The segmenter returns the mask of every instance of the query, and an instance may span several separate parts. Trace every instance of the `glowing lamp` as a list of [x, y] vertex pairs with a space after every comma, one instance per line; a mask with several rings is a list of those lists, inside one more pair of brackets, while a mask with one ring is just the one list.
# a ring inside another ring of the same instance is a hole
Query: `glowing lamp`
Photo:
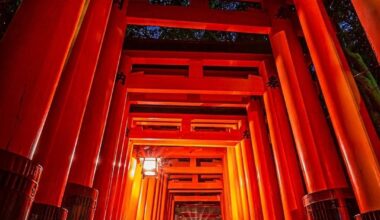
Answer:
[[158, 170], [158, 159], [156, 158], [142, 158], [142, 171], [144, 176], [157, 176]]

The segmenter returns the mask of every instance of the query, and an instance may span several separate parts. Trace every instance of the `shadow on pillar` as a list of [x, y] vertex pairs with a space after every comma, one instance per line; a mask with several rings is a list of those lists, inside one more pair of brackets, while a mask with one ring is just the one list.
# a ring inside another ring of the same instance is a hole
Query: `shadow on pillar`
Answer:
[[37, 189], [42, 170], [42, 166], [22, 156], [0, 149], [0, 220], [17, 220], [26, 219], [28, 215], [32, 205]]
[[354, 195], [350, 189], [335, 189], [331, 190], [326, 190], [308, 194], [303, 197], [304, 207], [305, 205], [308, 220], [349, 220], [349, 219], [353, 220], [355, 215], [360, 212], [359, 211]]
[[62, 206], [66, 208], [69, 212], [67, 220], [92, 220], [94, 217], [98, 195], [98, 190], [85, 186], [77, 184], [72, 183], [68, 183], [65, 192]]

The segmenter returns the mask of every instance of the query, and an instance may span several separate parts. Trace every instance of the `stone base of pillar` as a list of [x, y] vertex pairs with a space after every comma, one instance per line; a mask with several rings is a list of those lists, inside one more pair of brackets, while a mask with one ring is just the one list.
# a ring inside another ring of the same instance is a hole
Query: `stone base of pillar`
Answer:
[[72, 183], [68, 183], [65, 192], [63, 200], [63, 206], [69, 210], [68, 220], [92, 220], [94, 217], [96, 206], [98, 194], [98, 190], [92, 188], [77, 184]]
[[0, 219], [5, 220], [13, 220], [26, 219], [31, 208], [37, 189], [42, 170], [42, 167], [29, 159], [13, 153], [4, 150], [0, 150]]
[[28, 220], [66, 220], [67, 218], [67, 212], [69, 212], [65, 209], [60, 207], [43, 204], [38, 203], [34, 203]]
[[355, 216], [355, 220], [380, 220], [380, 210], [376, 210], [378, 211], [374, 211], [360, 214]]
[[327, 190], [311, 193], [304, 196], [303, 199], [304, 204], [307, 214], [308, 220], [347, 220], [354, 219], [355, 214], [359, 212], [354, 196], [351, 190], [347, 189], [333, 189], [331, 190]]

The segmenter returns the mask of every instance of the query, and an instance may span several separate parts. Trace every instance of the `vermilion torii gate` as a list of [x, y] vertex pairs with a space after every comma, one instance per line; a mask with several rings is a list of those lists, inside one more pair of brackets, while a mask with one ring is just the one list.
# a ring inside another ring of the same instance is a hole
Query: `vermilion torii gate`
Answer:
[[[237, 219], [351, 219], [355, 214], [357, 219], [380, 219], [380, 142], [353, 78], [346, 60], [321, 0], [254, 0], [245, 2], [260, 2], [264, 10], [254, 9], [238, 12], [210, 9], [208, 1], [193, 0], [188, 7], [152, 5], [146, 0], [133, 0], [118, 2], [103, 0], [32, 1], [24, 0], [0, 43], [0, 149], [0, 219], [167, 219], [194, 216], [180, 205], [198, 202], [212, 202], [207, 206], [209, 218]], [[154, 25], [168, 27], [268, 34], [272, 48], [272, 54], [139, 50], [121, 51], [127, 25]], [[358, 1], [352, 0], [367, 35], [379, 57], [379, 40], [374, 27], [379, 18], [380, 2], [368, 0]], [[305, 37], [332, 123], [333, 131], [330, 130], [307, 67], [298, 38], [299, 32]], [[170, 162], [163, 165], [158, 178], [142, 177], [140, 158], [150, 156], [159, 157]], [[286, 4], [294, 4], [300, 23], [300, 28], [287, 17], [280, 15]], [[188, 71], [173, 74], [156, 66], [186, 66]], [[228, 68], [257, 68], [258, 74], [241, 75]], [[151, 106], [182, 108], [188, 112], [163, 113]], [[206, 114], [193, 114], [196, 108], [224, 109], [222, 116], [211, 111]], [[219, 67], [213, 76], [206, 74], [205, 67]], [[149, 113], [139, 112], [136, 107], [150, 106]], [[156, 65], [155, 68], [135, 70], [138, 65], [143, 66]], [[214, 210], [220, 207], [220, 212], [212, 213], [210, 207]], [[198, 210], [205, 204], [196, 204]], [[245, 110], [243, 115], [238, 110]]]

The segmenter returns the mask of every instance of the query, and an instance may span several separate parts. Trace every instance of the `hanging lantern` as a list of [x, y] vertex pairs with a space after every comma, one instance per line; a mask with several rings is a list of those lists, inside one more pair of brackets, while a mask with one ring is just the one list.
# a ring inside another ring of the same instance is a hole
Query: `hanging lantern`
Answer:
[[154, 158], [150, 157], [151, 158], [141, 158], [142, 162], [142, 168], [143, 176], [157, 176], [158, 172], [158, 164], [159, 160], [158, 158]]

